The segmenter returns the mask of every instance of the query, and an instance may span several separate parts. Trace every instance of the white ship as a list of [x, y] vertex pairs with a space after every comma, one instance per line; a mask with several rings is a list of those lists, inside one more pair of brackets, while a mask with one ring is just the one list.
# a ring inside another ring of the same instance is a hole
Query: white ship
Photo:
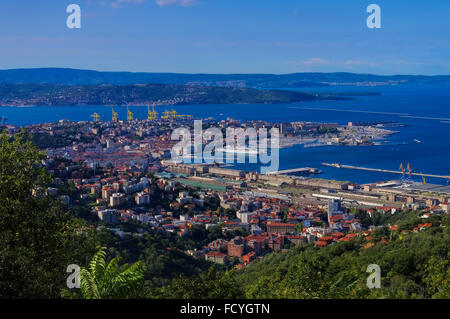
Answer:
[[216, 152], [230, 153], [241, 154], [257, 155], [260, 153], [267, 153], [267, 151], [265, 150], [260, 150], [260, 151], [252, 149], [244, 148], [229, 148], [231, 149], [225, 148], [219, 148], [221, 149], [217, 149]]

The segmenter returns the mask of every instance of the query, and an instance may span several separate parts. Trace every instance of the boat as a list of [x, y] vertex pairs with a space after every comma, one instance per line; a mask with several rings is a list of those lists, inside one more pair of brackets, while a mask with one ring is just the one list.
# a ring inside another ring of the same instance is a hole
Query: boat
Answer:
[[324, 163], [326, 162], [322, 163], [322, 165], [333, 167], [337, 168], [341, 168], [342, 167], [341, 164], [335, 163]]
[[267, 153], [267, 151], [263, 149], [259, 150], [259, 151], [254, 149], [246, 148], [241, 148], [237, 147], [239, 148], [220, 148], [216, 150], [216, 152], [231, 153], [239, 154], [258, 155], [261, 153]]
[[417, 139], [415, 139], [413, 140], [417, 143], [421, 143], [421, 141]]

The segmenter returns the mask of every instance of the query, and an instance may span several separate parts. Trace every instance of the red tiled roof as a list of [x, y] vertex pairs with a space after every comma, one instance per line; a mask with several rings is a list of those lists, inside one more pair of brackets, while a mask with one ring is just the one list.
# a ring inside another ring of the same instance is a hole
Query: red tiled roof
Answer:
[[222, 253], [218, 252], [210, 252], [206, 254], [209, 256], [213, 256], [222, 257], [226, 257], [226, 255]]
[[328, 245], [329, 244], [325, 241], [318, 241], [316, 244], [317, 247], [323, 247]]
[[289, 223], [273, 222], [270, 221], [266, 223], [268, 224], [266, 225], [271, 226], [282, 226], [291, 227], [295, 227], [295, 224]]

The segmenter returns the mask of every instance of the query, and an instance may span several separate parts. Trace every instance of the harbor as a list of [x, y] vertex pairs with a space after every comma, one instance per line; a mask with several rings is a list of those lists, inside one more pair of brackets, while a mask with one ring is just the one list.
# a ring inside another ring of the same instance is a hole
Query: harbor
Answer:
[[282, 170], [266, 173], [269, 175], [284, 175], [303, 176], [308, 176], [312, 174], [319, 174], [322, 172], [321, 171], [315, 168], [307, 167], [301, 167], [303, 168], [298, 168]]
[[406, 174], [415, 176], [428, 177], [445, 179], [449, 180], [450, 179], [450, 175], [442, 175], [432, 174], [420, 173], [414, 172], [410, 170], [407, 172], [404, 170], [398, 170], [400, 171], [383, 169], [374, 168], [370, 168], [357, 166], [340, 164], [336, 163], [329, 163], [323, 162], [322, 165], [331, 167], [358, 170], [370, 171], [386, 173], [399, 174], [404, 175]]

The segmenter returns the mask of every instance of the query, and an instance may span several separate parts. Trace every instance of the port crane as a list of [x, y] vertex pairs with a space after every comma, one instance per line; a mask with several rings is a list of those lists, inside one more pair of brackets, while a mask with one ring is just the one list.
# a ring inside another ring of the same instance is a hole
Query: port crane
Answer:
[[179, 114], [178, 113], [177, 118], [184, 119], [191, 119], [192, 117], [192, 115], [189, 115]]
[[[424, 175], [421, 175], [423, 182], [424, 186], [425, 185], [427, 184], [425, 179]], [[422, 172], [421, 171], [421, 173], [422, 173]]]
[[162, 113], [165, 115], [161, 116], [162, 119], [181, 119], [192, 118], [192, 115], [186, 115], [180, 114], [176, 111], [173, 109], [170, 111], [166, 110]]
[[[403, 163], [400, 164], [400, 169], [402, 173], [402, 179], [404, 182], [405, 178], [405, 174], [407, 170], [408, 176], [408, 181], [411, 181], [412, 177], [412, 172], [413, 172], [409, 163], [407, 165], [406, 170], [403, 166]], [[422, 182], [425, 186], [427, 183], [425, 178], [425, 174], [422, 173], [424, 172], [420, 172], [420, 174], [415, 173], [417, 174], [415, 175], [420, 175], [422, 179]]]
[[391, 170], [376, 168], [372, 168], [364, 167], [334, 163], [328, 163], [324, 162], [322, 165], [340, 168], [350, 169], [361, 170], [377, 172], [381, 172], [395, 174], [402, 174], [404, 179], [407, 171], [408, 175], [412, 177], [413, 175], [434, 178], [438, 178], [447, 180], [447, 183], [450, 184], [450, 175], [443, 175], [424, 173], [413, 172], [409, 164], [406, 169], [401, 162], [399, 170]]
[[100, 116], [99, 114], [95, 112], [96, 113], [94, 113], [90, 116], [93, 118], [94, 122], [98, 122], [100, 117]]
[[112, 108], [112, 120], [113, 122], [117, 122], [118, 120], [118, 113], [116, 112], [115, 111], [113, 107]]
[[[408, 163], [406, 169], [403, 165], [403, 163], [400, 163], [399, 171], [400, 170], [402, 174], [402, 181], [403, 183], [407, 182], [411, 182], [412, 180], [412, 170], [410, 164], [411, 163]], [[406, 173], [408, 173], [408, 176], [406, 176]]]
[[152, 106], [152, 111], [150, 111], [150, 106], [148, 106], [148, 119], [151, 120], [156, 120], [158, 117], [158, 112], [155, 111], [154, 104]]
[[408, 178], [408, 182], [410, 182], [411, 184], [412, 180], [412, 170], [410, 164], [410, 163], [407, 164]]
[[133, 114], [129, 109], [128, 104], [127, 106], [127, 121], [133, 121]]
[[177, 113], [176, 111], [172, 109], [172, 112], [171, 113], [174, 118], [178, 118], [183, 119], [188, 118], [192, 118], [192, 115], [186, 115]]
[[160, 117], [163, 119], [169, 119], [171, 115], [171, 112], [167, 110], [166, 110], [162, 113], [165, 114]]
[[171, 111], [166, 110], [162, 113], [165, 115], [161, 116], [162, 119], [174, 119], [180, 116], [178, 114], [173, 108]]

